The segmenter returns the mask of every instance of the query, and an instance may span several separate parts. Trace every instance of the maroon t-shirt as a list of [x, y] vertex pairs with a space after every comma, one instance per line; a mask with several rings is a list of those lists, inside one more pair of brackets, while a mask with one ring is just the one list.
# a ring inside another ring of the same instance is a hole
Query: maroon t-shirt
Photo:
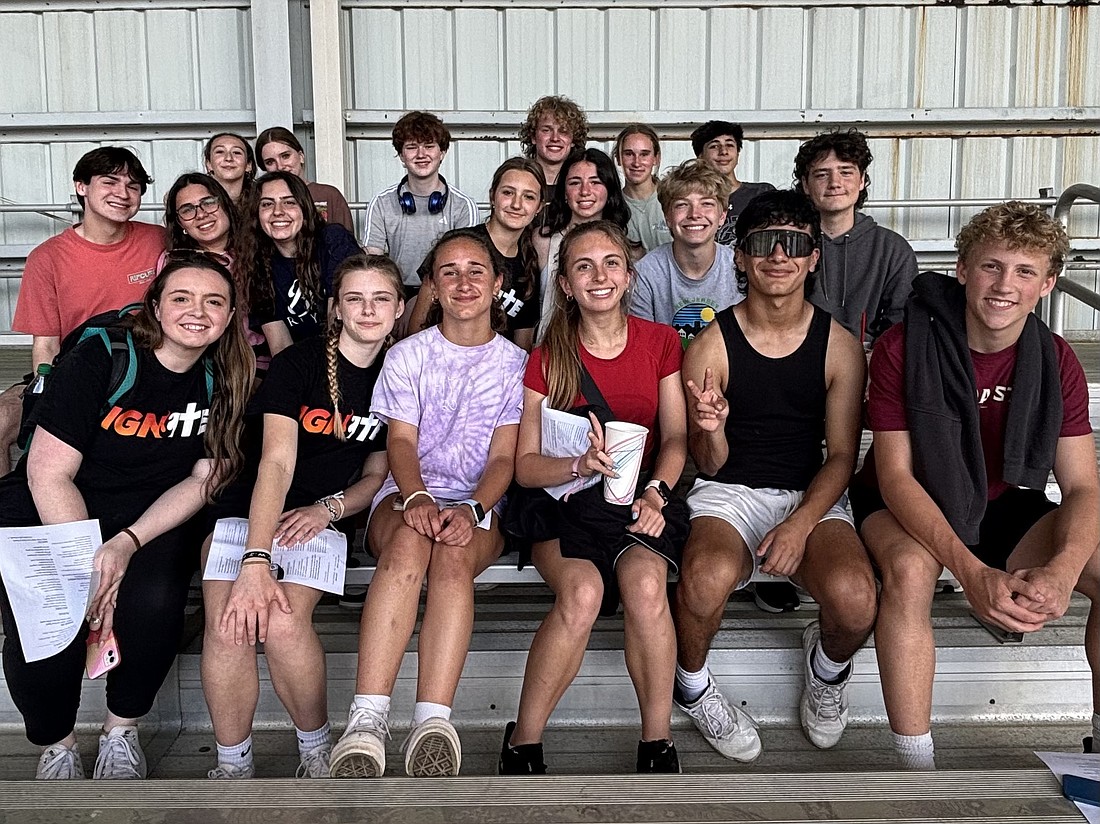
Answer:
[[[997, 499], [1009, 486], [1003, 479], [1004, 434], [1013, 382], [1017, 348], [1016, 344], [995, 354], [970, 351], [975, 375], [979, 407], [981, 440], [985, 457], [989, 500]], [[904, 367], [904, 327], [900, 322], [884, 333], [876, 343], [872, 353], [867, 406], [868, 425], [874, 431], [907, 431]], [[1071, 437], [1090, 434], [1092, 430], [1088, 414], [1088, 391], [1083, 368], [1073, 351], [1061, 336], [1052, 335], [1059, 365], [1063, 404], [1063, 420], [1059, 437]]]

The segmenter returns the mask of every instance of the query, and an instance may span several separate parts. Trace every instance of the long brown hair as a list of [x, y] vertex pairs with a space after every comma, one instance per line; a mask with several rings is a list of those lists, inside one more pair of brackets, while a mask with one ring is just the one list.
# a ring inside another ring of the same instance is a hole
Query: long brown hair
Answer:
[[[441, 249], [449, 243], [458, 240], [469, 240], [484, 249], [495, 277], [504, 277], [499, 255], [488, 236], [471, 228], [461, 228], [448, 231], [439, 238], [428, 254], [423, 265], [430, 280], [434, 281], [436, 274], [436, 263]], [[506, 329], [506, 316], [497, 293], [494, 293], [490, 313], [490, 323], [492, 330], [499, 333]], [[441, 305], [433, 299], [426, 316], [423, 328], [426, 329], [440, 323], [443, 317]], [[428, 290], [422, 289], [421, 294], [424, 298], [428, 298]]]
[[[522, 282], [505, 283], [505, 288], [514, 288], [517, 294], [525, 301], [531, 298], [536, 287], [540, 271], [537, 254], [532, 239], [539, 221], [539, 214], [537, 211], [531, 222], [523, 230], [519, 238], [518, 255], [522, 268]], [[543, 169], [538, 163], [525, 157], [513, 157], [504, 161], [494, 173], [489, 191], [490, 205], [506, 173], [510, 171], [519, 171], [529, 173], [536, 181], [540, 198], [540, 209], [546, 205], [541, 199], [547, 187]], [[492, 211], [489, 220], [493, 219]]]
[[[395, 263], [387, 256], [362, 253], [354, 255], [343, 262], [334, 273], [332, 291], [334, 307], [338, 305], [346, 276], [352, 272], [361, 271], [374, 271], [385, 276], [394, 288], [399, 301], [404, 299], [404, 287], [401, 272]], [[326, 366], [329, 395], [333, 408], [333, 433], [341, 441], [347, 439], [340, 410], [341, 396], [338, 380], [338, 346], [343, 323], [334, 310], [328, 317], [326, 329]], [[393, 344], [394, 340], [392, 329], [385, 342], [383, 351]]]
[[[222, 492], [240, 471], [244, 463], [244, 454], [240, 446], [244, 425], [244, 412], [251, 394], [255, 370], [255, 359], [244, 333], [244, 326], [235, 315], [229, 321], [221, 337], [207, 348], [202, 357], [212, 359], [214, 384], [204, 441], [207, 456], [219, 464], [218, 471], [210, 475], [204, 485], [204, 492], [208, 500]], [[174, 273], [183, 269], [194, 268], [213, 272], [223, 278], [229, 288], [230, 308], [238, 311], [237, 293], [232, 275], [227, 269], [204, 253], [176, 250], [147, 290], [140, 310], [132, 316], [134, 344], [154, 352], [164, 343], [163, 330], [155, 315], [168, 280]]]
[[325, 309], [318, 260], [318, 240], [325, 223], [318, 214], [306, 184], [297, 176], [287, 172], [271, 171], [258, 178], [252, 190], [247, 209], [247, 224], [244, 231], [239, 233], [240, 242], [234, 252], [235, 268], [242, 286], [243, 299], [249, 311], [269, 312], [274, 304], [274, 289], [272, 271], [272, 261], [279, 252], [274, 242], [259, 226], [258, 211], [263, 188], [269, 182], [284, 181], [302, 213], [303, 226], [296, 239], [295, 275], [311, 305], [323, 316]]
[[[590, 234], [601, 233], [619, 247], [625, 264], [633, 277], [634, 269], [631, 262], [629, 241], [621, 228], [611, 221], [598, 220], [577, 225], [565, 232], [560, 248], [557, 271], [552, 284], [555, 304], [542, 345], [542, 371], [548, 387], [548, 403], [551, 408], [566, 410], [571, 409], [580, 390], [579, 326], [581, 319], [581, 312], [575, 301], [567, 296], [562, 285], [569, 268], [569, 261], [573, 248], [580, 239]], [[620, 308], [625, 317], [629, 304], [629, 294], [624, 294]]]

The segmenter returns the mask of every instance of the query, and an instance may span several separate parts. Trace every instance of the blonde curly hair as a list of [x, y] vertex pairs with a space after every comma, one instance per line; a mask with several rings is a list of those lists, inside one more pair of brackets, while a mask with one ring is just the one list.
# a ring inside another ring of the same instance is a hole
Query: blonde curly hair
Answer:
[[1056, 276], [1060, 273], [1070, 249], [1069, 239], [1063, 226], [1039, 206], [1019, 201], [1010, 201], [987, 208], [973, 217], [958, 234], [955, 243], [960, 260], [966, 260], [974, 249], [981, 244], [1000, 241], [1004, 243], [1011, 249], [1023, 249], [1048, 255], [1050, 260], [1048, 274]]

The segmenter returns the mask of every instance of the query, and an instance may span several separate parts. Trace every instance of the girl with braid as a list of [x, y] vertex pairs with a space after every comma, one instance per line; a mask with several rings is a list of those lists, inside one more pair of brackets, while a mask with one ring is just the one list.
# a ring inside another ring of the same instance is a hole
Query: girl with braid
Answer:
[[[395, 322], [404, 310], [400, 271], [388, 257], [360, 254], [347, 259], [335, 272], [326, 334], [297, 343], [275, 357], [250, 409], [256, 423], [262, 414], [262, 451], [253, 443], [245, 477], [228, 491], [217, 509], [220, 517], [249, 515], [246, 551], [269, 551], [275, 541], [284, 547], [308, 541], [329, 525], [367, 510], [387, 475], [386, 426], [371, 411], [371, 399]], [[206, 621], [202, 658], [202, 680], [217, 742], [218, 764], [208, 775], [219, 780], [254, 777], [251, 731], [259, 693], [255, 643], [263, 642], [272, 683], [294, 722], [301, 758], [298, 777], [328, 777], [330, 749], [324, 654], [312, 623], [312, 613], [322, 594], [317, 589], [275, 580], [266, 563], [245, 563], [235, 582], [203, 581]]]

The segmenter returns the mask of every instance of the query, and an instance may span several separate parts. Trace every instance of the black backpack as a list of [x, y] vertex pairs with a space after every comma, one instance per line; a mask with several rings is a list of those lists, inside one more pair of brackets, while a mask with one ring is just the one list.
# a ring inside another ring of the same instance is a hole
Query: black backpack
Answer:
[[[111, 354], [112, 368], [107, 397], [100, 412], [105, 413], [135, 385], [139, 360], [136, 353], [131, 325], [125, 321], [131, 313], [141, 308], [142, 304], [134, 303], [117, 310], [111, 310], [94, 315], [66, 335], [53, 362], [54, 370], [77, 345], [91, 338], [98, 337]], [[35, 426], [30, 421], [31, 413], [40, 395], [25, 391], [23, 397], [23, 410], [18, 442], [21, 449], [28, 450]], [[204, 356], [206, 399], [209, 403], [213, 393], [214, 377], [212, 359]]]

